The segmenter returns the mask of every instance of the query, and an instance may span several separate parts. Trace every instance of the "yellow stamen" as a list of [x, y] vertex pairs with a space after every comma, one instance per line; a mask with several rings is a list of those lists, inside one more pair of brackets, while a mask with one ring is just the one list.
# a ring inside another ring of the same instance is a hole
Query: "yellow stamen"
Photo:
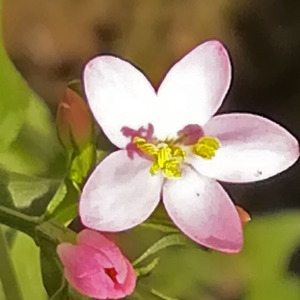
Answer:
[[173, 156], [177, 157], [181, 157], [182, 159], [183, 160], [184, 160], [186, 156], [186, 152], [179, 147], [177, 146], [171, 146], [172, 154]]
[[139, 149], [146, 154], [152, 156], [156, 154], [157, 154], [158, 149], [155, 145], [151, 143], [147, 143], [145, 139], [137, 137], [136, 137], [133, 139], [133, 143], [136, 144], [137, 148]]
[[163, 173], [164, 177], [170, 178], [171, 177], [180, 177], [181, 175], [180, 166], [181, 162], [185, 159], [186, 155], [185, 151], [179, 147], [174, 145], [170, 142], [163, 143], [158, 146], [152, 143], [148, 143], [144, 138], [135, 137], [132, 141], [136, 144], [137, 148], [147, 155], [151, 157], [153, 160], [150, 170], [151, 175], [155, 175], [160, 169]]
[[163, 172], [165, 177], [169, 178], [170, 177], [181, 177], [182, 173], [179, 168], [180, 166], [180, 160], [177, 158], [173, 158], [168, 160], [167, 160], [164, 165]]
[[220, 146], [218, 139], [211, 137], [201, 137], [193, 147], [192, 150], [193, 153], [205, 159], [210, 159], [215, 156], [216, 150], [218, 150]]

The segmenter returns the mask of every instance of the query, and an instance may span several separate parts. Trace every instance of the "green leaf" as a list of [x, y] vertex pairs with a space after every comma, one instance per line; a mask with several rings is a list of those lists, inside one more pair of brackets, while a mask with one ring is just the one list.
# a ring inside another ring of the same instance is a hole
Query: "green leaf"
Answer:
[[160, 221], [156, 221], [151, 219], [151, 220], [144, 222], [141, 224], [139, 225], [142, 227], [148, 228], [160, 231], [166, 233], [177, 233], [180, 231], [176, 228], [175, 228], [173, 224], [161, 224]]
[[55, 295], [60, 290], [64, 283], [64, 279], [62, 266], [61, 265], [56, 254], [44, 247], [42, 247], [41, 250], [40, 255], [41, 267], [43, 283], [49, 297], [51, 297]]
[[[290, 211], [261, 217], [257, 217], [257, 219], [250, 222], [245, 231], [245, 244], [243, 252], [240, 254], [242, 258], [247, 259], [251, 267], [247, 267], [252, 276], [247, 278], [248, 283], [250, 287], [247, 299], [286, 299], [293, 300], [299, 299], [300, 289], [299, 281], [294, 278], [290, 278], [285, 274], [292, 249], [300, 242], [300, 216], [299, 211]], [[244, 265], [245, 269], [247, 266], [247, 261]]]
[[47, 208], [46, 213], [50, 215], [52, 215], [54, 212], [60, 205], [63, 201], [67, 193], [67, 187], [64, 181], [59, 186], [56, 192], [50, 202]]
[[[260, 216], [252, 215], [252, 220], [244, 228], [244, 247], [241, 253], [232, 255], [215, 251], [209, 253], [201, 250], [199, 246], [193, 243], [189, 246], [176, 248], [172, 247], [164, 249], [160, 254], [161, 259], [154, 272], [150, 273], [148, 277], [143, 277], [141, 281], [149, 291], [153, 288], [163, 294], [174, 298], [185, 299], [222, 299], [225, 293], [231, 299], [259, 300], [264, 299], [281, 299], [298, 300], [300, 293], [299, 279], [287, 277], [286, 271], [292, 251], [300, 242], [300, 211], [286, 212]], [[147, 234], [147, 239], [157, 232]], [[141, 236], [145, 235], [142, 230]]]
[[9, 180], [8, 175], [6, 171], [0, 169], [0, 205], [13, 208], [14, 206], [14, 204], [9, 190], [8, 189], [8, 184]]
[[70, 169], [69, 173], [69, 177], [71, 181], [75, 182], [76, 184], [81, 185], [89, 173], [92, 167], [94, 166], [96, 157], [96, 150], [94, 144], [87, 144], [85, 148], [78, 153], [74, 152], [76, 153], [72, 160]]
[[165, 300], [180, 300], [178, 299], [169, 297], [154, 289], [151, 289], [151, 293], [156, 296], [160, 299]]
[[1, 283], [1, 279], [0, 281], [0, 299], [7, 300], [4, 293], [3, 288], [3, 284]]
[[65, 280], [64, 280], [62, 284], [58, 289], [53, 295], [49, 295], [51, 296], [50, 300], [66, 300], [70, 299], [68, 297], [68, 285]]
[[54, 178], [46, 178], [15, 173], [13, 172], [7, 173], [8, 179], [8, 184], [7, 182], [8, 190], [12, 198], [13, 204], [18, 208], [25, 208], [30, 206], [34, 200], [38, 201], [39, 211], [37, 214], [39, 215], [44, 212], [48, 203], [58, 186], [61, 180]]
[[161, 258], [157, 257], [153, 259], [149, 264], [144, 267], [142, 267], [135, 269], [135, 270], [137, 277], [141, 276], [145, 276], [149, 274], [156, 266], [158, 263], [160, 259]]
[[1, 259], [0, 270], [0, 279], [2, 283], [4, 292], [7, 300], [21, 300], [23, 299], [21, 291], [17, 277], [12, 262], [9, 249], [6, 240], [2, 227], [1, 225], [0, 228], [0, 255]]
[[[8, 57], [3, 45], [1, 33], [0, 34], [0, 88], [1, 92], [0, 101], [0, 148], [3, 152], [17, 136], [25, 120], [26, 112], [30, 98], [32, 93], [25, 82], [12, 64]], [[1, 14], [2, 12], [2, 1], [0, 2], [1, 8]]]
[[190, 242], [186, 237], [181, 234], [171, 234], [162, 238], [150, 247], [138, 258], [132, 263], [133, 265], [134, 266], [138, 264], [144, 260], [149, 256], [154, 254], [159, 251], [168, 247], [175, 246], [180, 246], [188, 244]]
[[[75, 188], [73, 183], [67, 178], [64, 183], [64, 187], [62, 186], [57, 192], [56, 198], [54, 199], [55, 203], [53, 206], [50, 202], [50, 206], [47, 216], [46, 214], [46, 219], [55, 219], [59, 222], [63, 224], [67, 223], [73, 219], [78, 215], [78, 211], [79, 191]], [[60, 198], [64, 195], [63, 199]], [[64, 192], [66, 188], [66, 193]]]
[[6, 149], [0, 149], [0, 155], [1, 167], [6, 170], [24, 174], [38, 175], [45, 174], [55, 177], [63, 177], [67, 163], [67, 158], [58, 140], [55, 128], [50, 113], [44, 103], [40, 99], [31, 98], [28, 109], [24, 113], [25, 120], [17, 136]]
[[[10, 249], [13, 247], [14, 243], [16, 240], [17, 235], [18, 231], [8, 227], [4, 226], [3, 226], [5, 229], [5, 237], [8, 245]], [[1, 300], [1, 296], [0, 298]]]
[[39, 250], [31, 238], [24, 234], [18, 233], [17, 238], [11, 251], [12, 258], [17, 275], [20, 286], [24, 300], [31, 299], [37, 299], [41, 300], [46, 299], [46, 295], [41, 276], [40, 267], [39, 254]]

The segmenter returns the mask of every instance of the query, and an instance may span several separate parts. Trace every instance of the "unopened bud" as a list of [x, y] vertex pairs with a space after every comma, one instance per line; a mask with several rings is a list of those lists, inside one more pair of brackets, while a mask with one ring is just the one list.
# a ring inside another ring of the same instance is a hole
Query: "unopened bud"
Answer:
[[57, 114], [57, 118], [56, 118], [58, 134], [61, 141], [67, 148], [75, 146], [81, 148], [85, 146], [88, 143], [92, 141], [93, 135], [92, 118], [87, 106], [83, 99], [75, 92], [69, 88], [67, 88], [61, 101], [58, 107]]
[[245, 226], [251, 219], [250, 215], [242, 208], [239, 206], [235, 206], [239, 215], [242, 225]]

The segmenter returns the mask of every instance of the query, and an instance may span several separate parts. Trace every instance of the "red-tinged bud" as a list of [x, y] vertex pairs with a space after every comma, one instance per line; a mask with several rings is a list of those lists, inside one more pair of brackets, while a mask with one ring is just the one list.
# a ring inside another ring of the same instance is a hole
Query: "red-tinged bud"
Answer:
[[89, 229], [85, 229], [77, 235], [77, 240], [76, 244], [64, 242], [57, 246], [57, 253], [61, 261], [64, 268], [64, 276], [73, 288], [86, 296], [98, 299], [121, 299], [132, 294], [135, 288], [137, 276], [132, 265], [115, 244], [99, 232]]
[[250, 215], [242, 208], [239, 206], [235, 206], [239, 215], [241, 221], [243, 226], [245, 226], [251, 219]]
[[88, 143], [92, 141], [93, 135], [92, 117], [86, 104], [82, 98], [75, 92], [69, 88], [67, 88], [63, 97], [58, 107], [57, 114], [57, 118], [56, 118], [58, 134], [61, 141], [67, 148], [75, 146], [82, 148]]

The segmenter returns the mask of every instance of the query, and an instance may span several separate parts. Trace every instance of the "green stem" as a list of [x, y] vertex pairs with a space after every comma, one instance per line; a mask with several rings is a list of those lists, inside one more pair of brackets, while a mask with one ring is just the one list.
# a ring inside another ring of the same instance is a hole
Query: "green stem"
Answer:
[[76, 243], [76, 233], [73, 231], [65, 227], [61, 224], [54, 220], [49, 220], [36, 227], [35, 231], [36, 237], [36, 241], [37, 245], [41, 246], [41, 244], [43, 244], [45, 249], [45, 245], [47, 244], [49, 249], [54, 248], [55, 249], [57, 245], [63, 242]]
[[15, 210], [2, 206], [0, 206], [0, 223], [4, 224], [12, 228], [22, 232], [28, 235], [33, 238], [35, 237], [35, 229], [40, 223], [41, 225], [41, 218], [37, 217], [29, 216]]
[[23, 300], [23, 298], [21, 292], [15, 272], [13, 264], [11, 260], [11, 259], [8, 247], [5, 236], [4, 235], [2, 227], [0, 225], [0, 255], [1, 259], [0, 270], [0, 278], [2, 283], [3, 289], [5, 295], [7, 300]]

